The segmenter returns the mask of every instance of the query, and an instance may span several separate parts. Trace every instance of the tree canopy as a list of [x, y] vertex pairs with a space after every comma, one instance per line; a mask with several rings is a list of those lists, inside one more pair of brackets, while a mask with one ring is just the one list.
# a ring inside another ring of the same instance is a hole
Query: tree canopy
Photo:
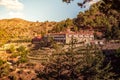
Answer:
[[[74, 24], [79, 28], [77, 29], [91, 29], [91, 28], [95, 30], [99, 31], [103, 33], [105, 38], [112, 39], [120, 39], [120, 7], [119, 3], [120, 5], [120, 0], [101, 0], [96, 3], [90, 6], [89, 10], [82, 12], [81, 12], [76, 16], [78, 17], [73, 19]], [[85, 6], [83, 5], [88, 6], [84, 4], [94, 1], [92, 0], [83, 0], [83, 3], [78, 3], [79, 7], [80, 6]], [[64, 2], [68, 2], [67, 1], [71, 2], [74, 0], [64, 0]], [[85, 7], [81, 7], [83, 8]]]

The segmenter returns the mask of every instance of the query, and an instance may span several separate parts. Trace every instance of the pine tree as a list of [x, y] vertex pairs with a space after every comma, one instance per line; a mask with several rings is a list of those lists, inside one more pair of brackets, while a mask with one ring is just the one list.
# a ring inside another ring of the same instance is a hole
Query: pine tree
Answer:
[[91, 46], [87, 46], [85, 50], [81, 51], [80, 49], [75, 48], [73, 43], [72, 41], [71, 46], [72, 46], [74, 47], [70, 47], [69, 51], [60, 53], [56, 55], [51, 55], [50, 63], [49, 61], [45, 66], [44, 70], [39, 72], [38, 73], [38, 77], [44, 80], [44, 79], [51, 80], [49, 79], [58, 80], [106, 80], [113, 79], [114, 75], [115, 77], [114, 73], [111, 72], [112, 66], [111, 68], [111, 64], [110, 62], [106, 63], [105, 61], [105, 57], [102, 52], [100, 52], [95, 46], [95, 48], [94, 50]]
[[85, 53], [83, 59], [83, 64], [84, 62], [83, 67], [82, 69], [81, 67], [81, 73], [84, 77], [84, 80], [115, 80], [112, 78], [116, 75], [111, 71], [112, 69], [111, 62], [106, 63], [105, 61], [105, 57], [101, 51], [97, 50], [96, 49], [94, 53], [92, 53], [88, 50], [90, 50], [90, 48], [86, 49], [89, 51]]
[[70, 48], [69, 51], [65, 52], [61, 51], [63, 52], [59, 53], [56, 55], [55, 54], [51, 55], [50, 62], [48, 62], [45, 66], [44, 70], [39, 72], [38, 75], [39, 78], [44, 79], [51, 80], [49, 79], [58, 80], [76, 80], [82, 77], [80, 75], [80, 71], [79, 67], [81, 66], [81, 62], [80, 57], [79, 55], [78, 57], [76, 52], [74, 52], [73, 48], [74, 50], [74, 41], [70, 42], [72, 43]]

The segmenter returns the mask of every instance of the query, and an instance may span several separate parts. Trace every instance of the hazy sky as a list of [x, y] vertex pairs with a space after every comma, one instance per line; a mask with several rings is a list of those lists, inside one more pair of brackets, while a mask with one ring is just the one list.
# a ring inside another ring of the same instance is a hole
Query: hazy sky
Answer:
[[77, 16], [77, 15], [80, 11], [84, 11], [84, 9], [83, 9], [79, 7], [78, 8], [77, 2], [83, 1], [81, 0], [76, 0], [69, 4], [63, 3], [62, 0], [0, 0], [0, 19], [9, 18], [20, 18], [32, 21], [59, 21], [63, 20], [67, 18], [73, 18]]

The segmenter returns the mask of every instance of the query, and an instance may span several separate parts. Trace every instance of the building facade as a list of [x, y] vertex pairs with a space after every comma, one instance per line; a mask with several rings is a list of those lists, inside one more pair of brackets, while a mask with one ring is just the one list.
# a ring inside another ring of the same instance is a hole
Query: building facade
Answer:
[[76, 39], [77, 43], [79, 43], [84, 42], [82, 43], [88, 44], [92, 41], [94, 40], [94, 32], [92, 31], [86, 31], [82, 30], [84, 31], [74, 32], [70, 32], [72, 31], [66, 32], [54, 33], [50, 33], [45, 36], [45, 37], [49, 37], [53, 38], [54, 41], [59, 42], [66, 43], [64, 44], [69, 44], [70, 43], [72, 39]]

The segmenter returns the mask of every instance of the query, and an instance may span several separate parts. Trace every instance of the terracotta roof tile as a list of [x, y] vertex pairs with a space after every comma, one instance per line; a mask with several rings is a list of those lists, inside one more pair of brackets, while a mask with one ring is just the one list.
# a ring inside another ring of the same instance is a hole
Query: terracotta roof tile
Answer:
[[91, 35], [95, 32], [93, 31], [85, 30], [81, 30], [78, 32], [68, 31], [70, 32], [66, 31], [58, 33], [48, 33], [51, 34], [80, 34], [87, 35], [87, 34]]

